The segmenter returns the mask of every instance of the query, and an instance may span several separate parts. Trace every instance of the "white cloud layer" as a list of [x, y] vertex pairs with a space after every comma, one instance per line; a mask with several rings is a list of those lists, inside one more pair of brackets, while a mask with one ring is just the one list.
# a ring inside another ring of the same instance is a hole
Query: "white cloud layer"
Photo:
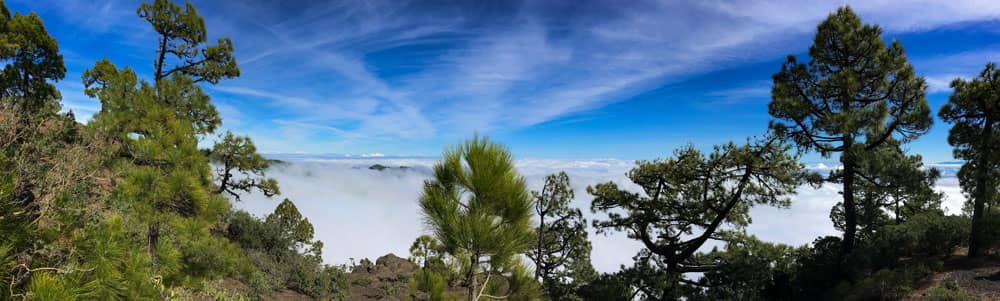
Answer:
[[[324, 257], [327, 263], [338, 264], [348, 262], [349, 258], [374, 258], [391, 252], [404, 257], [408, 255], [408, 246], [417, 236], [426, 232], [417, 203], [423, 181], [430, 176], [434, 159], [408, 158], [311, 158], [307, 156], [286, 156], [290, 164], [277, 166], [268, 174], [279, 180], [284, 196], [292, 199], [304, 215], [315, 225], [316, 238], [325, 242]], [[800, 188], [789, 209], [758, 207], [751, 209], [752, 222], [747, 231], [765, 240], [795, 245], [807, 244], [821, 235], [838, 235], [829, 219], [830, 208], [839, 200], [838, 187], [828, 184], [818, 189], [806, 187]], [[592, 220], [596, 216], [588, 211], [591, 198], [585, 191], [587, 186], [612, 180], [627, 189], [637, 190], [637, 186], [628, 181], [625, 175], [634, 162], [618, 160], [517, 160], [517, 169], [528, 181], [530, 189], [539, 189], [545, 176], [562, 170], [569, 174], [576, 197], [571, 205], [583, 209], [586, 218]], [[631, 257], [642, 247], [639, 243], [628, 239], [621, 233], [607, 236], [592, 234], [591, 239], [594, 245], [592, 261], [598, 270], [604, 272], [618, 271], [620, 264], [631, 264]], [[955, 178], [944, 178], [937, 185], [937, 189], [948, 194], [944, 205], [949, 213], [959, 213], [964, 200]], [[258, 216], [267, 215], [278, 204], [278, 200], [269, 200], [260, 195], [249, 195], [236, 205]], [[367, 169], [375, 163], [391, 167], [406, 166], [410, 169], [391, 168], [381, 171]]]

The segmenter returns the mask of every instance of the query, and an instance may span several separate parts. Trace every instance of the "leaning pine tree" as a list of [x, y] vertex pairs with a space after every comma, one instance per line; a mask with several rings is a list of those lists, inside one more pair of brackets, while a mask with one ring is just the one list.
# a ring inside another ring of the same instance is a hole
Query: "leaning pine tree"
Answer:
[[843, 183], [844, 253], [850, 252], [855, 246], [858, 221], [855, 182], [861, 172], [857, 165], [892, 138], [903, 144], [927, 132], [932, 122], [925, 94], [927, 86], [923, 78], [915, 74], [913, 67], [908, 62], [901, 45], [897, 40], [886, 46], [878, 26], [863, 24], [849, 7], [842, 7], [820, 24], [809, 53], [812, 60], [805, 64], [801, 63], [793, 56], [789, 56], [779, 72], [773, 75], [772, 99], [768, 111], [775, 119], [770, 126], [777, 132], [783, 134], [803, 149], [817, 151], [826, 158], [839, 152], [843, 170], [830, 176], [829, 181]]
[[525, 252], [532, 244], [533, 232], [530, 222], [532, 214], [532, 201], [523, 178], [516, 172], [510, 152], [504, 147], [485, 138], [476, 137], [444, 153], [444, 158], [434, 166], [434, 178], [426, 182], [419, 202], [428, 225], [449, 254], [469, 264], [465, 278], [469, 300], [509, 298], [514, 299], [531, 299], [528, 294], [537, 294], [537, 287], [525, 269], [517, 260], [517, 255]]
[[983, 236], [985, 232], [984, 217], [985, 205], [997, 203], [997, 190], [1000, 185], [1000, 73], [995, 64], [989, 63], [979, 77], [969, 81], [957, 79], [950, 84], [954, 91], [938, 115], [946, 122], [954, 124], [949, 134], [948, 141], [954, 148], [954, 157], [967, 161], [959, 171], [958, 175], [962, 188], [970, 195], [973, 202], [973, 211], [968, 256], [977, 257], [982, 255], [986, 243]]
[[647, 300], [677, 300], [687, 297], [683, 294], [700, 285], [690, 279], [694, 274], [718, 271], [720, 263], [698, 252], [713, 241], [731, 243], [742, 235], [733, 235], [746, 227], [750, 222], [749, 208], [760, 205], [786, 207], [790, 204], [790, 195], [806, 179], [796, 154], [789, 153], [790, 146], [783, 143], [776, 136], [758, 140], [752, 140], [741, 146], [731, 143], [715, 147], [711, 153], [706, 154], [691, 146], [677, 149], [672, 157], [664, 160], [640, 161], [628, 174], [629, 179], [642, 190], [642, 194], [621, 188], [613, 181], [586, 188], [588, 193], [594, 196], [591, 206], [592, 212], [605, 214], [607, 219], [593, 221], [598, 233], [613, 231], [625, 232], [629, 238], [641, 242], [644, 247], [635, 257], [635, 266], [624, 269], [620, 274]]

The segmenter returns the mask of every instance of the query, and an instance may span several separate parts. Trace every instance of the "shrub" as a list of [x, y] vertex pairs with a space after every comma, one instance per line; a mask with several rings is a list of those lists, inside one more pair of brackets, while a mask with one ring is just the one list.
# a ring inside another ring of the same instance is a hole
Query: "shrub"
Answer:
[[947, 282], [942, 285], [937, 286], [927, 291], [926, 300], [933, 301], [968, 301], [975, 300], [974, 297], [962, 291], [955, 282]]
[[919, 282], [932, 274], [933, 270], [931, 266], [921, 264], [909, 267], [894, 269], [883, 269], [860, 281], [852, 287], [845, 294], [845, 300], [899, 300], [903, 299], [914, 289]]

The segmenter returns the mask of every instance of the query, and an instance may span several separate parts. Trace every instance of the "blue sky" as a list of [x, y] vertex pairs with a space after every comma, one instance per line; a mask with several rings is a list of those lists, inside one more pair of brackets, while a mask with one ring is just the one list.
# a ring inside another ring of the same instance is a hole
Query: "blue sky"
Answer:
[[[948, 84], [954, 77], [973, 77], [989, 61], [1000, 61], [1000, 1], [813, 1], [808, 6], [799, 1], [348, 1], [193, 1], [208, 24], [210, 38], [232, 37], [243, 76], [207, 88], [224, 119], [224, 129], [252, 136], [263, 152], [289, 152], [436, 156], [446, 146], [479, 132], [509, 145], [518, 157], [643, 159], [668, 156], [673, 148], [690, 142], [703, 147], [765, 132], [771, 76], [789, 53], [804, 57], [818, 23], [839, 5], [849, 3], [867, 23], [881, 24], [887, 39], [900, 39], [917, 71], [931, 84], [928, 99], [935, 113], [949, 93]], [[139, 1], [7, 0], [13, 11], [37, 11], [60, 44], [69, 73], [60, 83], [65, 107], [84, 120], [100, 107], [98, 102], [83, 95], [79, 74], [105, 56], [120, 66], [129, 65], [142, 74], [151, 74], [156, 39], [148, 25], [134, 14]], [[951, 160], [946, 124], [937, 121], [931, 132], [909, 146], [931, 162]]]

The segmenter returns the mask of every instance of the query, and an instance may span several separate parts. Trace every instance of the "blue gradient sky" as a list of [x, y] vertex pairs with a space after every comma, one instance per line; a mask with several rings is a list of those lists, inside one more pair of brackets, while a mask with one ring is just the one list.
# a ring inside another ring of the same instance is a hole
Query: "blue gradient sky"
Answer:
[[[667, 156], [677, 146], [690, 142], [703, 147], [765, 132], [771, 77], [788, 54], [804, 57], [818, 22], [838, 6], [849, 2], [865, 22], [883, 25], [886, 39], [900, 39], [916, 69], [930, 84], [928, 99], [935, 113], [950, 92], [948, 82], [956, 77], [973, 77], [988, 61], [1000, 59], [1000, 1], [814, 1], [805, 6], [799, 1], [519, 1], [193, 1], [208, 24], [210, 38], [232, 37], [243, 76], [207, 88], [224, 119], [224, 128], [253, 137], [263, 152], [288, 152], [438, 156], [443, 147], [479, 132], [509, 145], [518, 157], [639, 159]], [[127, 65], [148, 76], [151, 72], [156, 40], [149, 26], [134, 14], [140, 1], [14, 0], [7, 3], [16, 12], [36, 11], [59, 42], [69, 71], [60, 83], [65, 105], [85, 121], [100, 105], [83, 94], [79, 74], [105, 56], [120, 66]], [[930, 162], [952, 160], [946, 140], [948, 126], [938, 121], [928, 134], [909, 146]], [[806, 160], [820, 161], [814, 154]]]

